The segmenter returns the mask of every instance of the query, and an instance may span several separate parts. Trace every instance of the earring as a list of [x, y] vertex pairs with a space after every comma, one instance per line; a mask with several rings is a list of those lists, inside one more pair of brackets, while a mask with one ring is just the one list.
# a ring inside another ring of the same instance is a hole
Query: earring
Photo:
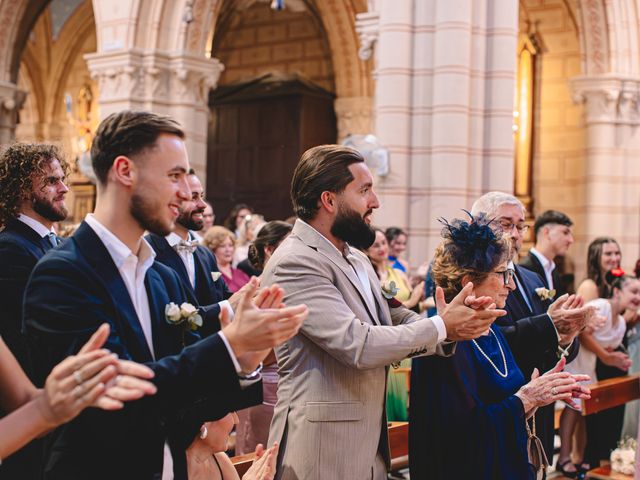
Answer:
[[200, 430], [200, 436], [199, 434], [200, 439], [204, 439], [207, 438], [208, 434], [207, 426], [203, 425]]

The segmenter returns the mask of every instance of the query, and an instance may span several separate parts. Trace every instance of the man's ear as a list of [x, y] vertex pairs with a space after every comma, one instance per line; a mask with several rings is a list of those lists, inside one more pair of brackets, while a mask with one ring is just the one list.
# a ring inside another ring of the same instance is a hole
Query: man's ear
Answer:
[[114, 180], [124, 186], [129, 187], [134, 184], [137, 177], [137, 173], [135, 165], [132, 160], [128, 157], [122, 155], [115, 158], [110, 174]]
[[319, 200], [320, 206], [329, 212], [334, 213], [337, 209], [337, 205], [335, 193], [328, 191], [324, 191], [321, 195]]

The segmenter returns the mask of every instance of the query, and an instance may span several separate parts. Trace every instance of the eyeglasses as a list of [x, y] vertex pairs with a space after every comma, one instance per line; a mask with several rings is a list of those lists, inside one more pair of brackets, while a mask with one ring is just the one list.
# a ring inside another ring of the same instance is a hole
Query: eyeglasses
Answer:
[[515, 228], [520, 234], [524, 234], [529, 230], [529, 226], [523, 223], [515, 224], [507, 220], [500, 220], [499, 224], [503, 232], [507, 233], [511, 232]]
[[515, 274], [515, 270], [511, 268], [504, 269], [506, 270], [491, 272], [502, 276], [503, 282], [504, 285], [508, 285], [512, 280], [513, 279]]

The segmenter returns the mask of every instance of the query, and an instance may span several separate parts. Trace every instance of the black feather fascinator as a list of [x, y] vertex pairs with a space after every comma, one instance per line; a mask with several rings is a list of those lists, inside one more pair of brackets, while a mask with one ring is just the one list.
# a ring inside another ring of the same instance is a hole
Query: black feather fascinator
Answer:
[[492, 219], [488, 219], [485, 213], [481, 213], [475, 217], [469, 212], [464, 210], [470, 220], [455, 219], [450, 222], [443, 218], [438, 219], [444, 226], [441, 234], [444, 239], [450, 241], [445, 243], [445, 247], [449, 252], [457, 265], [462, 268], [473, 270], [479, 272], [489, 272], [496, 268], [505, 256], [505, 244], [499, 241], [499, 238], [491, 228]]

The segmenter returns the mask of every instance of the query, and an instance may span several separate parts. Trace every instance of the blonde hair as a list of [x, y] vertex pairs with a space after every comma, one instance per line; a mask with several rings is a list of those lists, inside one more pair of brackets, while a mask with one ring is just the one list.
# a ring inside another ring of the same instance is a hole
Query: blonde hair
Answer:
[[234, 234], [229, 230], [225, 227], [216, 225], [209, 228], [204, 235], [203, 240], [203, 244], [213, 252], [222, 245], [222, 244], [227, 238], [231, 239], [232, 243], [235, 247], [236, 243], [236, 239]]

